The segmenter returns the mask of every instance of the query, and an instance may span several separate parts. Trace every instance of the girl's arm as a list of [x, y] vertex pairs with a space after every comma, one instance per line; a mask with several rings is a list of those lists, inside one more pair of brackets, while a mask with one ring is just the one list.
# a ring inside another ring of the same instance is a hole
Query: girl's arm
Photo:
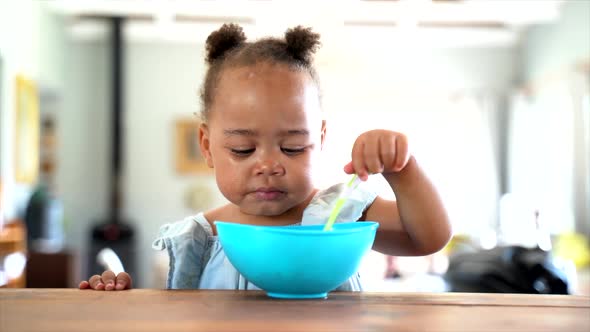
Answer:
[[410, 157], [405, 167], [397, 173], [383, 173], [384, 177], [394, 191], [397, 201], [391, 201], [378, 197], [371, 206], [367, 209], [365, 219], [380, 222], [373, 248], [378, 251], [389, 255], [404, 256], [421, 256], [431, 254], [438, 251], [444, 247], [452, 235], [451, 225], [441, 200], [436, 190], [413, 157]]
[[351, 153], [352, 161], [344, 167], [344, 171], [349, 174], [356, 173], [362, 180], [366, 180], [369, 174], [381, 173], [387, 181], [395, 194], [397, 201], [389, 201], [378, 197], [365, 213], [364, 219], [379, 222], [379, 226], [373, 247], [378, 251], [390, 255], [398, 256], [403, 255], [427, 255], [442, 249], [451, 237], [451, 226], [447, 215], [440, 198], [433, 185], [421, 169], [415, 159], [411, 156], [407, 137], [400, 133], [387, 130], [380, 129], [368, 131], [362, 134], [356, 139]]

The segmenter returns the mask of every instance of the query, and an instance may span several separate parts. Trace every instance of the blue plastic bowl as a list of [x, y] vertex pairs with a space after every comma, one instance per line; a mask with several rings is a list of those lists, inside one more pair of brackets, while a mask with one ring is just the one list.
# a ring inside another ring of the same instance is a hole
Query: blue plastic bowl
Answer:
[[329, 292], [335, 289], [356, 273], [363, 257], [372, 246], [378, 226], [377, 222], [356, 222], [335, 224], [332, 231], [323, 231], [323, 225], [305, 226], [258, 226], [216, 221], [218, 236], [226, 255], [235, 268], [252, 283], [266, 292], [270, 297], [300, 299], [307, 298], [325, 298]]

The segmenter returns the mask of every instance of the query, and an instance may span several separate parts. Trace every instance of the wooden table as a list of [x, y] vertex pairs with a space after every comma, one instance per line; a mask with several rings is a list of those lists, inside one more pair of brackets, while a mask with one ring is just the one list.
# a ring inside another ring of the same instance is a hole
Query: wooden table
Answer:
[[209, 291], [153, 290], [139, 289], [121, 292], [81, 291], [74, 289], [1, 289], [0, 294], [0, 332], [45, 331], [98, 331], [103, 332], [126, 331], [156, 331], [160, 332], [181, 331], [365, 331], [501, 331], [546, 331], [579, 332], [590, 331], [590, 297], [570, 296], [497, 294], [444, 293], [331, 293], [327, 300], [280, 300], [268, 298], [263, 293], [252, 291]]

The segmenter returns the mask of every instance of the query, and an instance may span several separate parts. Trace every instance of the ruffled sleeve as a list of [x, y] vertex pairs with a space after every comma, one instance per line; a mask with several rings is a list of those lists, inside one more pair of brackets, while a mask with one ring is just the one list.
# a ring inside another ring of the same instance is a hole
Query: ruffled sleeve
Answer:
[[210, 238], [213, 234], [210, 226], [204, 217], [202, 213], [195, 216], [186, 218], [184, 220], [173, 223], [163, 225], [160, 229], [157, 237], [152, 244], [152, 248], [158, 250], [167, 250], [169, 257], [169, 268], [167, 280], [167, 288], [172, 289], [197, 289], [204, 266], [208, 259], [207, 255], [210, 249]]

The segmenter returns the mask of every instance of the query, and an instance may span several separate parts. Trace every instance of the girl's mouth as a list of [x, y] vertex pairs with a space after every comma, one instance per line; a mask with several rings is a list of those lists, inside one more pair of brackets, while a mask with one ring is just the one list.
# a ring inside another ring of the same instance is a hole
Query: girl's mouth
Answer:
[[269, 201], [277, 200], [281, 198], [285, 195], [285, 192], [275, 188], [259, 188], [255, 191], [255, 195], [258, 200]]

